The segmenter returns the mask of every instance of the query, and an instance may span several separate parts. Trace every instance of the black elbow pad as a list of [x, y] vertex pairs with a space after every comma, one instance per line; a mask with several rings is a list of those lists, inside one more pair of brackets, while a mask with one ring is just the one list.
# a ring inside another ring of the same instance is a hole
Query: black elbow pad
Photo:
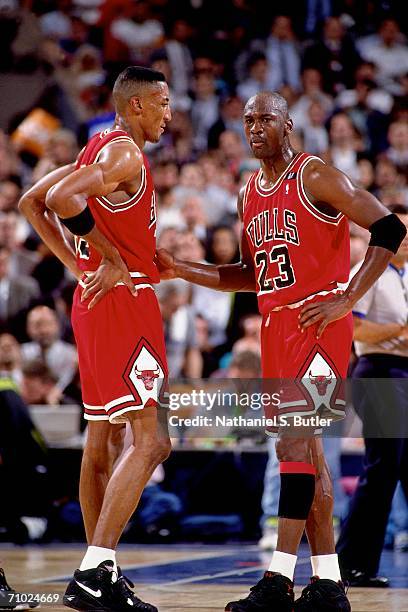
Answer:
[[390, 214], [381, 218], [372, 224], [369, 228], [371, 235], [369, 246], [378, 246], [391, 251], [395, 254], [407, 233], [407, 230], [405, 226], [395, 214]]

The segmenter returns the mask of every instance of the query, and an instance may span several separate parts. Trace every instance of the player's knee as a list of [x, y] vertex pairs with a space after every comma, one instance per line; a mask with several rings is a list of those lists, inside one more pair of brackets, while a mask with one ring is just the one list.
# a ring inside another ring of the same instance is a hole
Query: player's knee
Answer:
[[171, 450], [171, 443], [169, 439], [158, 439], [155, 448], [155, 453], [156, 460], [158, 465], [163, 462], [169, 457]]
[[144, 436], [142, 439], [134, 441], [134, 448], [135, 458], [141, 454], [149, 464], [156, 466], [165, 461], [169, 456], [171, 449], [171, 444], [169, 439], [153, 436]]
[[278, 438], [276, 445], [276, 451], [277, 457], [280, 462], [310, 462], [310, 445], [309, 440], [305, 439]]

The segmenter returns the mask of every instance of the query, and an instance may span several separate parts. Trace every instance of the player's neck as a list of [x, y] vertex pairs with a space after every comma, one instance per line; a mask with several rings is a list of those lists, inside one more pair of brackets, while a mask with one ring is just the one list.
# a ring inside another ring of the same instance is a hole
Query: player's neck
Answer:
[[141, 150], [144, 148], [146, 142], [142, 134], [138, 130], [136, 126], [132, 126], [131, 123], [126, 120], [126, 118], [116, 115], [113, 127], [115, 129], [119, 129], [127, 132]]
[[267, 158], [262, 160], [261, 163], [264, 179], [274, 183], [277, 179], [285, 170], [293, 160], [297, 153], [290, 145], [289, 145], [282, 148], [276, 156], [272, 158]]

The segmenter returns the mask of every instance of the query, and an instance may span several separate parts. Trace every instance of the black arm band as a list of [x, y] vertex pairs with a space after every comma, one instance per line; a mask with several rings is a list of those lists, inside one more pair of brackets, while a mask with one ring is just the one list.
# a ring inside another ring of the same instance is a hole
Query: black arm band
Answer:
[[371, 236], [369, 246], [378, 246], [391, 251], [395, 254], [398, 250], [399, 247], [407, 232], [405, 225], [399, 219], [396, 214], [390, 214], [381, 218], [372, 224], [369, 229]]
[[95, 221], [91, 211], [88, 204], [85, 209], [78, 214], [72, 217], [66, 218], [60, 218], [61, 223], [65, 225], [72, 234], [79, 236], [83, 236], [87, 234], [92, 230], [95, 225]]

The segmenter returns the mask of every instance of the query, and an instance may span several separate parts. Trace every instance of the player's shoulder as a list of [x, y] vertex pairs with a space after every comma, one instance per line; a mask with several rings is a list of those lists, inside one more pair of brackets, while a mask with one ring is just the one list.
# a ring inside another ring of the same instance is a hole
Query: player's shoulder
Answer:
[[329, 163], [319, 157], [309, 154], [305, 154], [302, 165], [303, 165], [302, 177], [304, 182], [315, 182], [322, 179], [326, 180], [331, 177], [333, 177], [340, 172]]
[[144, 161], [144, 156], [142, 151], [128, 133], [122, 130], [106, 130], [99, 134], [100, 142], [100, 146], [98, 156], [98, 161], [115, 160], [116, 158], [123, 163], [127, 160], [131, 162], [138, 162], [143, 165]]

